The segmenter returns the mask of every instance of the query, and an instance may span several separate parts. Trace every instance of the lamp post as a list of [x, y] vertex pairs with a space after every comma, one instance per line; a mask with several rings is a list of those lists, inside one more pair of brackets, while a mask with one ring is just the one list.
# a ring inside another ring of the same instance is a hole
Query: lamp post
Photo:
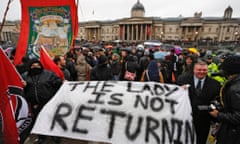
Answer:
[[163, 39], [163, 37], [164, 33], [165, 32], [161, 31], [160, 36], [161, 42]]
[[237, 41], [238, 37], [238, 33], [237, 30], [234, 34], [235, 39], [233, 40]]
[[198, 46], [198, 38], [197, 40], [198, 35], [198, 31], [196, 31], [195, 34], [195, 44], [197, 48]]

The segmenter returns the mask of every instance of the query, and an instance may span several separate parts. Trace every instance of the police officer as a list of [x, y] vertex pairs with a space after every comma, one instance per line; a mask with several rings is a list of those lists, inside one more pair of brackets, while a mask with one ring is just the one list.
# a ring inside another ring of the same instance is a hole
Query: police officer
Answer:
[[207, 57], [206, 61], [208, 65], [208, 75], [210, 78], [212, 73], [217, 73], [219, 71], [218, 68], [217, 64], [213, 62], [213, 56], [211, 55], [207, 55]]

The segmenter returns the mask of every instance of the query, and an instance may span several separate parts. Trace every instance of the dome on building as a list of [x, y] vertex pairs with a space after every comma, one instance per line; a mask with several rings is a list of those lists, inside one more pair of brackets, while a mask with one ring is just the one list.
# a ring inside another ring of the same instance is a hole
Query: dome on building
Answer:
[[144, 17], [145, 13], [145, 9], [142, 3], [141, 4], [139, 0], [137, 2], [137, 3], [134, 4], [131, 10], [131, 13], [132, 17]]
[[132, 8], [132, 11], [137, 10], [141, 10], [145, 12], [145, 9], [142, 3], [141, 4], [139, 0], [137, 2], [137, 4], [136, 2]]

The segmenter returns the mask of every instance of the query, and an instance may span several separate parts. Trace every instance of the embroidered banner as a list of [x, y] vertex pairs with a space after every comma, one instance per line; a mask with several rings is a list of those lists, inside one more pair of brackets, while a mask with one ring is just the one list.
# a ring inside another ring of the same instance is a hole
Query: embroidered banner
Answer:
[[21, 59], [26, 55], [31, 58], [39, 58], [39, 51], [42, 44], [45, 47], [50, 56], [58, 55], [62, 55], [66, 53], [71, 46], [73, 40], [77, 35], [78, 27], [77, 8], [74, 0], [50, 0], [46, 1], [32, 0], [21, 0], [22, 10], [22, 18], [20, 35], [15, 57], [14, 60], [14, 65], [21, 63]]

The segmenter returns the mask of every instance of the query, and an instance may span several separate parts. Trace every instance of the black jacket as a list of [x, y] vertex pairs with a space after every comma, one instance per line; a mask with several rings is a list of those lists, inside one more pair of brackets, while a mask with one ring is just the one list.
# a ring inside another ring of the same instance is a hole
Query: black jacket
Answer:
[[90, 79], [93, 80], [103, 80], [101, 81], [108, 80], [112, 80], [113, 77], [111, 67], [107, 64], [97, 64], [91, 71]]
[[224, 105], [224, 107], [223, 112], [219, 112], [218, 115], [217, 119], [221, 122], [221, 125], [220, 130], [217, 139], [218, 140], [218, 144], [240, 144], [240, 75], [239, 75], [234, 78], [226, 83], [223, 89], [222, 94], [222, 98]]
[[210, 123], [212, 119], [208, 111], [208, 109], [201, 109], [201, 106], [207, 107], [210, 105], [211, 101], [216, 100], [217, 96], [218, 97], [220, 90], [220, 84], [215, 80], [208, 77], [206, 77], [202, 88], [202, 92], [200, 96], [197, 96], [196, 89], [194, 85], [194, 78], [193, 74], [187, 74], [183, 75], [180, 75], [177, 81], [178, 86], [179, 85], [190, 84], [189, 91], [189, 95], [193, 113], [193, 121], [195, 128], [197, 136], [197, 144], [201, 144], [206, 143], [206, 142], [210, 128]]
[[63, 81], [52, 72], [45, 70], [43, 70], [40, 74], [33, 76], [29, 75], [28, 72], [25, 72], [22, 76], [23, 78], [27, 83], [26, 87], [24, 89], [25, 96], [27, 101], [33, 105], [37, 104], [42, 106], [46, 104], [54, 95], [57, 91], [60, 86], [61, 86], [62, 82]]
[[66, 65], [65, 68], [70, 72], [70, 76], [72, 81], [76, 81], [77, 79], [77, 71], [76, 71], [74, 63], [69, 59], [67, 57], [66, 61]]
[[132, 73], [137, 73], [137, 72], [139, 68], [139, 66], [133, 55], [129, 55], [125, 58], [127, 59], [121, 64], [121, 67], [120, 80], [127, 80], [125, 79], [124, 78], [124, 77], [126, 70]]
[[120, 64], [119, 60], [113, 60], [110, 65], [111, 65], [111, 67], [113, 75], [119, 75], [120, 71]]

